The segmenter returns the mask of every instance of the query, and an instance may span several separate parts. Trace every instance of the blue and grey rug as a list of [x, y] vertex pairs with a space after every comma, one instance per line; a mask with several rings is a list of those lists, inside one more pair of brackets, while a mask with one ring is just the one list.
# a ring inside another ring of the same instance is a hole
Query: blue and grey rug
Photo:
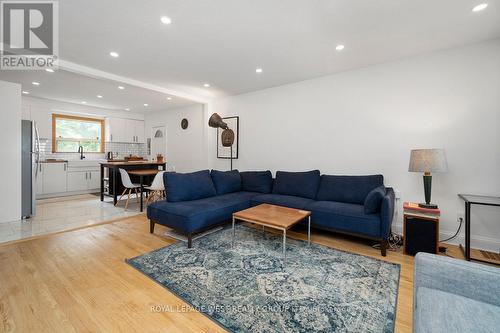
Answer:
[[400, 266], [398, 265], [313, 244], [309, 247], [306, 242], [287, 239], [287, 254], [285, 268], [282, 259], [282, 237], [241, 225], [237, 225], [235, 247], [231, 248], [231, 229], [227, 228], [197, 240], [189, 250], [184, 243], [179, 242], [128, 260], [129, 264], [164, 286], [229, 331], [237, 332], [393, 332], [394, 326]]

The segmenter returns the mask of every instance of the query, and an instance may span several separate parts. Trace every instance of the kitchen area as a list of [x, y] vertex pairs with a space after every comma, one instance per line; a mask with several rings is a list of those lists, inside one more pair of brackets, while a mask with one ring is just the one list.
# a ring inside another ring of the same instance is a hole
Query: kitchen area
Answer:
[[[158, 171], [176, 171], [176, 166], [167, 159], [167, 131], [170, 135], [169, 148], [170, 156], [176, 156], [176, 163], [180, 170], [189, 171], [205, 164], [206, 155], [195, 150], [201, 147], [204, 123], [203, 116], [203, 105], [188, 99], [116, 81], [83, 75], [64, 70], [51, 71], [0, 71], [0, 81], [17, 84], [20, 88], [18, 97], [11, 99], [20, 101], [17, 119], [19, 135], [22, 147], [13, 161], [11, 170], [21, 170], [19, 177], [20, 206], [13, 207], [12, 211], [18, 212], [3, 219], [0, 224], [0, 243], [33, 237], [95, 225], [140, 214], [146, 210], [147, 199], [139, 193], [147, 193], [146, 187], [150, 186]], [[125, 169], [134, 190], [127, 192], [119, 169]], [[181, 127], [181, 121], [193, 120], [189, 127]], [[186, 154], [186, 147], [196, 153]], [[154, 200], [162, 196], [159, 190]]]
[[[103, 116], [95, 119], [80, 115], [44, 112], [45, 118], [38, 117], [40, 110], [34, 109], [26, 111], [22, 121], [23, 163], [23, 199], [22, 206], [23, 220], [19, 222], [12, 222], [11, 229], [17, 231], [7, 235], [0, 232], [0, 241], [5, 241], [84, 227], [139, 214], [144, 208], [144, 197], [131, 200], [126, 210], [123, 204], [115, 205], [123, 188], [118, 168], [130, 170], [148, 170], [149, 174], [145, 176], [130, 176], [133, 182], [141, 183], [145, 186], [151, 183], [156, 170], [166, 170], [165, 161], [150, 161], [148, 148], [143, 120]], [[69, 151], [67, 147], [72, 145], [71, 138], [65, 138], [52, 126], [58, 126], [61, 118], [61, 126], [69, 126], [73, 130], [78, 129], [78, 125], [71, 122], [83, 124], [83, 128], [92, 121], [97, 120], [96, 124], [103, 124], [104, 142], [98, 141], [98, 152], [92, 150], [95, 145], [91, 142], [86, 142], [84, 138], [78, 138], [75, 151]], [[27, 100], [26, 106], [31, 109], [33, 105]]]

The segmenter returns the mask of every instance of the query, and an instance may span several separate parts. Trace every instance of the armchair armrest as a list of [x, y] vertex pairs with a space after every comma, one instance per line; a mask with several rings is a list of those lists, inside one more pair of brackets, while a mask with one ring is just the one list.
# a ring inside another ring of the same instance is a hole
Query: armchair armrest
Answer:
[[416, 297], [418, 288], [423, 287], [444, 291], [486, 303], [500, 306], [500, 268], [474, 263], [442, 256], [425, 253], [418, 253], [415, 258], [414, 265], [414, 310], [416, 307]]
[[392, 222], [394, 214], [395, 198], [395, 193], [393, 188], [386, 188], [386, 194], [383, 199], [381, 205], [381, 238], [386, 240], [389, 236], [391, 229]]

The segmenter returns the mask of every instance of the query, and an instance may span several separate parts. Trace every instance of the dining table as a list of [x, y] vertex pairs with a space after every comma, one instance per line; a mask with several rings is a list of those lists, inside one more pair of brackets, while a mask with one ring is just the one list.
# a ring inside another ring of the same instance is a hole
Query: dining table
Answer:
[[144, 182], [144, 177], [149, 176], [153, 176], [162, 170], [154, 169], [139, 169], [137, 170], [128, 170], [129, 175], [134, 175], [139, 177], [140, 181], [140, 212], [143, 212], [143, 202]]
[[[159, 162], [157, 161], [125, 161], [109, 160], [104, 162], [100, 162], [100, 200], [103, 201], [105, 196], [111, 196], [113, 199], [113, 204], [116, 205], [118, 198], [118, 194], [125, 189], [121, 181], [119, 169], [123, 169], [129, 172], [133, 170], [154, 170], [156, 173], [151, 172], [151, 175], [155, 175], [157, 172], [166, 170], [166, 161]], [[147, 177], [143, 174], [142, 179], [143, 184]], [[137, 179], [139, 177], [133, 177]]]

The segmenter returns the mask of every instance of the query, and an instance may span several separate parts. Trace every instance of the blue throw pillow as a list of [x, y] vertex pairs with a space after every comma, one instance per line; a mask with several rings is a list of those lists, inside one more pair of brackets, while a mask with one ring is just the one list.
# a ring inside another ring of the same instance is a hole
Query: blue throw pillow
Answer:
[[277, 171], [273, 189], [273, 194], [278, 194], [296, 196], [313, 199], [316, 197], [320, 181], [320, 170], [312, 170], [314, 171], [302, 172], [291, 172]]
[[240, 172], [241, 179], [242, 183], [242, 190], [250, 192], [257, 192], [267, 194], [272, 192], [273, 181], [272, 177], [272, 173], [269, 171], [247, 171], [245, 172]]
[[169, 202], [175, 202], [195, 200], [215, 196], [216, 192], [214, 185], [211, 178], [209, 170], [203, 170], [203, 171], [181, 174], [183, 173], [164, 172], [164, 182], [167, 200]]
[[370, 214], [377, 213], [380, 209], [381, 203], [386, 193], [386, 188], [383, 186], [379, 186], [371, 191], [367, 196], [364, 202], [364, 210], [365, 214]]
[[333, 201], [345, 203], [350, 203], [362, 205], [370, 191], [384, 184], [383, 175], [351, 176], [322, 175], [321, 178], [321, 182], [316, 200], [321, 201]]
[[212, 170], [211, 173], [212, 180], [214, 184], [216, 191], [218, 195], [236, 192], [241, 190], [241, 178], [240, 174], [238, 170], [224, 171]]

